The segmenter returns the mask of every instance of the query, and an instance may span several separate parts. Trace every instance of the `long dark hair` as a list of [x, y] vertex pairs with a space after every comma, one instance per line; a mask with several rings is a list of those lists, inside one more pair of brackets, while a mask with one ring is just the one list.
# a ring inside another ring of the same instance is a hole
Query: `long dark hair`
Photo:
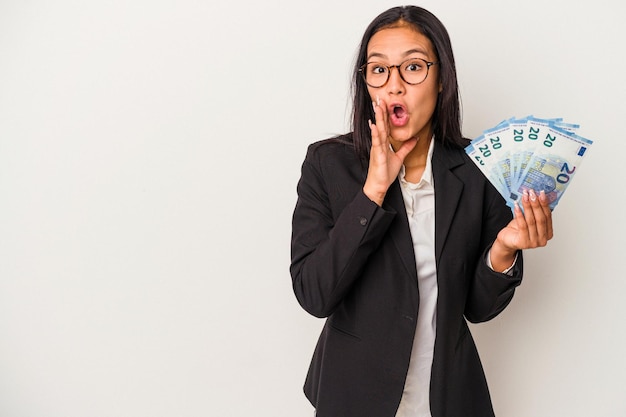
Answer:
[[466, 146], [466, 141], [461, 134], [461, 120], [460, 103], [456, 70], [450, 39], [447, 30], [438, 18], [425, 9], [415, 6], [402, 6], [392, 8], [384, 12], [374, 19], [367, 28], [362, 38], [354, 68], [352, 89], [353, 99], [353, 118], [352, 122], [353, 140], [356, 152], [364, 160], [368, 160], [371, 146], [371, 133], [368, 124], [368, 120], [375, 120], [370, 97], [365, 83], [358, 70], [366, 62], [368, 44], [373, 35], [382, 29], [392, 27], [400, 23], [408, 24], [428, 38], [434, 47], [439, 65], [439, 80], [442, 86], [432, 118], [435, 140], [451, 145]]

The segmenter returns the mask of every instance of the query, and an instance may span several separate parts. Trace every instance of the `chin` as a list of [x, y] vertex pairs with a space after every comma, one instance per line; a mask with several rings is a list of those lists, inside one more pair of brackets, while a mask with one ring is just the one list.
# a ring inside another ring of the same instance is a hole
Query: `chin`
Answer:
[[404, 142], [409, 140], [417, 136], [415, 133], [407, 130], [401, 129], [396, 130], [398, 131], [391, 131], [391, 135], [396, 141], [400, 142]]

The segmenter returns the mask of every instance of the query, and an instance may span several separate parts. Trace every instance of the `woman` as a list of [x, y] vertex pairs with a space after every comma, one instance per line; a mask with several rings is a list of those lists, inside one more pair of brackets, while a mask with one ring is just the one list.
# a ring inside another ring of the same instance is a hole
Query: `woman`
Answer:
[[494, 415], [482, 366], [466, 321], [481, 322], [495, 317], [507, 306], [522, 278], [522, 250], [543, 246], [553, 237], [551, 215], [544, 192], [529, 192], [512, 214], [502, 198], [469, 159], [463, 148], [470, 142], [461, 135], [458, 90], [455, 66], [449, 37], [441, 21], [424, 9], [410, 6], [393, 8], [379, 15], [366, 30], [361, 43], [354, 75], [353, 133], [312, 144], [303, 163], [293, 220], [291, 273], [295, 295], [304, 309], [316, 317], [327, 317], [314, 354], [304, 388], [319, 417], [362, 416], [384, 417], [429, 416], [485, 417]]

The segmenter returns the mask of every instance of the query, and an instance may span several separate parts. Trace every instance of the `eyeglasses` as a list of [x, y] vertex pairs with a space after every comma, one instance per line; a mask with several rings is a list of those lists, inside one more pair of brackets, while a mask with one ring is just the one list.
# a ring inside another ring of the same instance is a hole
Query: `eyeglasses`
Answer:
[[429, 70], [432, 65], [438, 64], [438, 62], [431, 62], [418, 58], [412, 58], [397, 65], [385, 65], [381, 63], [373, 62], [369, 62], [359, 68], [359, 71], [368, 85], [373, 88], [378, 88], [382, 87], [388, 82], [392, 68], [396, 68], [402, 80], [408, 84], [415, 85], [422, 83], [426, 80]]

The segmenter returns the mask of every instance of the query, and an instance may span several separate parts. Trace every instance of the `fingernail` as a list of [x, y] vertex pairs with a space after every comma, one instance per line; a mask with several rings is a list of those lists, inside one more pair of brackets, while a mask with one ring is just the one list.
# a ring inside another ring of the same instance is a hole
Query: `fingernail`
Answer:
[[374, 102], [372, 102], [372, 106], [374, 111], [376, 110], [376, 103]]
[[371, 130], [372, 127], [372, 124], [371, 119], [368, 119], [368, 124]]
[[376, 96], [377, 104], [378, 105], [380, 105], [380, 99], [378, 95]]
[[523, 190], [522, 197], [522, 201], [524, 202], [528, 202], [529, 197], [528, 192], [527, 190]]
[[534, 190], [531, 189], [530, 192], [530, 198], [532, 202], [536, 201], [537, 197], [537, 196]]

